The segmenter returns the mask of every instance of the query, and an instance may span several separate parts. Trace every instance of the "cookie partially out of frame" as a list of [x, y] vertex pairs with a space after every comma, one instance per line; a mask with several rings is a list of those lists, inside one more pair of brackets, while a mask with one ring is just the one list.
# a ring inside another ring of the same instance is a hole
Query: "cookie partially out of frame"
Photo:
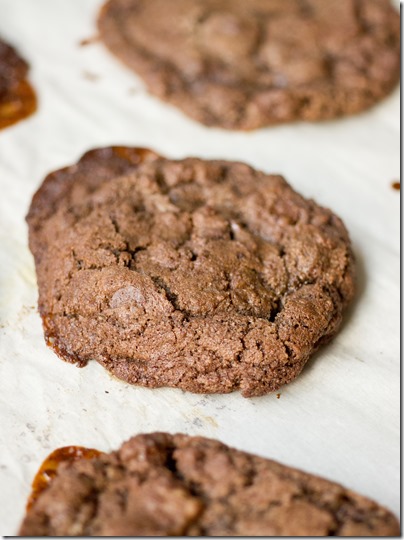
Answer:
[[114, 54], [142, 77], [151, 93], [172, 104], [203, 124], [231, 129], [249, 129], [296, 120], [316, 121], [353, 114], [368, 108], [386, 96], [398, 82], [400, 70], [400, 16], [387, 0], [110, 0], [101, 9], [98, 24], [101, 38]]
[[173, 162], [145, 149], [113, 147], [89, 151], [76, 165], [51, 173], [35, 195], [28, 215], [30, 246], [35, 258], [39, 290], [39, 309], [48, 343], [62, 359], [83, 366], [93, 358], [118, 377], [130, 383], [152, 387], [171, 386], [194, 392], [223, 393], [240, 389], [244, 396], [257, 396], [276, 390], [296, 377], [314, 351], [333, 336], [339, 327], [343, 311], [353, 296], [354, 265], [350, 242], [344, 225], [332, 212], [297, 194], [282, 177], [264, 174], [242, 163], [188, 159]]
[[381, 506], [335, 483], [280, 464], [276, 462], [232, 449], [217, 441], [199, 437], [156, 433], [133, 437], [117, 451], [86, 459], [74, 459], [58, 466], [54, 479], [39, 493], [29, 509], [20, 530], [20, 536], [282, 536], [399, 536], [400, 530], [396, 518]]
[[37, 106], [35, 93], [27, 80], [28, 66], [26, 62], [19, 56], [16, 50], [1, 40], [0, 41], [0, 129], [7, 127], [30, 115], [35, 111]]

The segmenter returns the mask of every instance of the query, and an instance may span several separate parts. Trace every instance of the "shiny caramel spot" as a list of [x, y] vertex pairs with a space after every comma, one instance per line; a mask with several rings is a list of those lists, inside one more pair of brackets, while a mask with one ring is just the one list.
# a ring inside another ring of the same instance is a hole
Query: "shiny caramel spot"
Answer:
[[35, 94], [31, 86], [27, 81], [24, 80], [19, 82], [17, 87], [11, 88], [4, 98], [0, 98], [0, 129], [7, 127], [31, 115], [37, 109], [37, 103]]
[[7, 127], [31, 115], [37, 109], [37, 102], [34, 90], [26, 79], [28, 70], [28, 66], [25, 61], [21, 59], [15, 50], [0, 40], [0, 129]]
[[112, 152], [117, 156], [128, 162], [135, 164], [139, 164], [145, 161], [149, 158], [153, 159], [157, 155], [152, 151], [145, 148], [134, 148], [119, 146], [112, 147]]
[[69, 446], [60, 448], [51, 453], [45, 460], [41, 466], [33, 481], [31, 494], [27, 503], [27, 511], [31, 508], [41, 494], [50, 484], [57, 474], [57, 470], [60, 464], [66, 462], [70, 463], [76, 461], [84, 459], [91, 459], [98, 456], [102, 453], [96, 450], [77, 446]]

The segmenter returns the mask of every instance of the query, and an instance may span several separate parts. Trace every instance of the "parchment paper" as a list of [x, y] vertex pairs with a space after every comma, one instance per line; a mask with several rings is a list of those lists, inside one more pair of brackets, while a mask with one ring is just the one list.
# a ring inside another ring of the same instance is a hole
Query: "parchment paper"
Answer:
[[[101, 0], [0, 0], [0, 36], [14, 44], [31, 64], [31, 79], [39, 95], [39, 110], [34, 116], [0, 133], [0, 533], [13, 536], [18, 529], [34, 473], [51, 449], [65, 445], [83, 445], [109, 451], [136, 433], [163, 430], [214, 437], [243, 450], [270, 457], [339, 482], [399, 512], [399, 389], [399, 192], [392, 189], [391, 182], [399, 179], [399, 89], [378, 106], [354, 118], [313, 125], [299, 123], [247, 133], [232, 133], [200, 126], [170, 107], [147, 95], [141, 81], [112, 57], [100, 43], [79, 47], [80, 40], [95, 35], [94, 19]], [[332, 343], [319, 351], [297, 380], [276, 394], [249, 400], [237, 395], [195, 395], [172, 389], [149, 390], [120, 383], [94, 362], [83, 370], [62, 362], [45, 345], [36, 304], [37, 292], [33, 261], [27, 247], [27, 230], [24, 220], [32, 194], [49, 171], [75, 162], [89, 148], [114, 144], [142, 145], [176, 158], [191, 156], [242, 160], [265, 171], [281, 173], [301, 193], [334, 210], [344, 219], [352, 238], [358, 264], [358, 295], [339, 334]]]

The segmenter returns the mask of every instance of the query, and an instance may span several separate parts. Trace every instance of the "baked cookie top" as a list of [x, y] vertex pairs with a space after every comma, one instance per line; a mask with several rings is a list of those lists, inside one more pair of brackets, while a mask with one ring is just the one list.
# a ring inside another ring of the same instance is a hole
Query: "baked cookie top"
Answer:
[[36, 109], [36, 96], [30, 84], [26, 79], [28, 71], [28, 65], [17, 53], [12, 47], [0, 40], [0, 129], [7, 127], [32, 114]]
[[39, 289], [39, 308], [48, 342], [62, 359], [84, 365], [93, 358], [117, 376], [131, 383], [152, 387], [171, 386], [194, 392], [230, 392], [239, 388], [244, 396], [258, 396], [277, 389], [297, 376], [314, 350], [333, 336], [341, 321], [342, 312], [353, 296], [354, 263], [349, 238], [342, 221], [330, 211], [299, 195], [279, 176], [263, 174], [242, 163], [193, 159], [173, 161], [143, 149], [114, 147], [90, 151], [76, 165], [50, 174], [34, 197], [28, 216], [31, 249], [35, 257]]
[[396, 518], [388, 511], [371, 501], [337, 484], [263, 458], [232, 449], [217, 441], [199, 437], [155, 433], [133, 437], [117, 451], [88, 459], [70, 459], [56, 470], [56, 476], [40, 494], [29, 510], [20, 530], [20, 536], [283, 536], [398, 536], [400, 530]]
[[389, 93], [399, 80], [400, 66], [400, 16], [388, 0], [109, 0], [101, 10], [98, 22], [101, 38], [110, 50], [144, 79], [150, 92], [178, 107], [190, 116], [206, 125], [234, 129], [249, 129], [296, 120], [322, 120], [356, 113], [369, 107]]

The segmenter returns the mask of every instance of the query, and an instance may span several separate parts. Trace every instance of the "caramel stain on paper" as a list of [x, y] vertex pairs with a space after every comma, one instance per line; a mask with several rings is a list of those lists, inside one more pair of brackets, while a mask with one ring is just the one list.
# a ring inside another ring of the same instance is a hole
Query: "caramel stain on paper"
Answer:
[[36, 276], [34, 266], [31, 264], [19, 267], [19, 274], [24, 282], [25, 282], [30, 285], [35, 286], [36, 284]]
[[199, 428], [201, 428], [207, 425], [208, 425], [216, 429], [220, 427], [216, 420], [212, 416], [208, 416], [203, 414], [201, 414], [200, 410], [196, 408], [197, 409], [193, 409], [192, 419], [188, 417], [190, 422]]
[[391, 187], [395, 190], [400, 191], [400, 182], [398, 181], [394, 181], [391, 183]]
[[131, 96], [139, 94], [141, 91], [141, 89], [140, 88], [132, 87], [130, 89], [129, 87], [128, 94]]
[[35, 306], [27, 306], [23, 305], [17, 315], [17, 322], [21, 322], [33, 312], [35, 312], [36, 309]]
[[95, 82], [99, 80], [100, 78], [100, 76], [99, 75], [89, 71], [87, 71], [86, 70], [82, 72], [82, 76], [87, 80], [90, 82]]
[[206, 422], [209, 423], [212, 427], [217, 428], [219, 427], [218, 423], [216, 421], [213, 417], [209, 416], [205, 416], [207, 417], [204, 417]]

